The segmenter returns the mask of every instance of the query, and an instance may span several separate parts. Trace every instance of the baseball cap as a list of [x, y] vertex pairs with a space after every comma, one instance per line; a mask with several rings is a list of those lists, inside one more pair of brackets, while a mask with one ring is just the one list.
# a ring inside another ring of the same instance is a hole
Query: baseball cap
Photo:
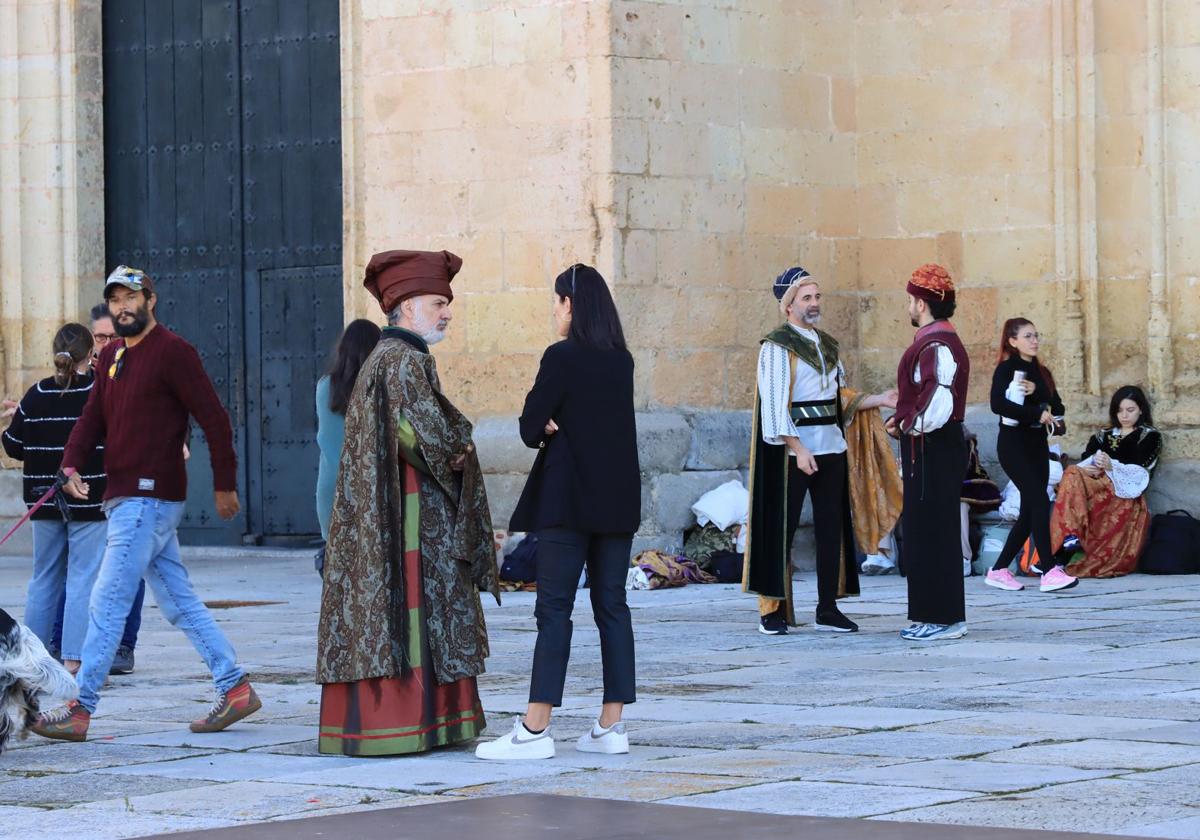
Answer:
[[103, 299], [107, 300], [114, 286], [120, 285], [135, 291], [144, 291], [153, 293], [154, 289], [151, 277], [141, 270], [123, 265], [119, 265], [107, 276]]

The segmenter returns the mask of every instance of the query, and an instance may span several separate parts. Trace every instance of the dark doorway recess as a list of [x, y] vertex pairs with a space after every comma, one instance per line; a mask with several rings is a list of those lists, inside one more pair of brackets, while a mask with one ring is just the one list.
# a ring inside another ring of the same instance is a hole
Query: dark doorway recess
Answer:
[[243, 514], [229, 524], [214, 515], [208, 446], [197, 428], [189, 468], [189, 499], [180, 537], [195, 544], [237, 544], [245, 539], [296, 540], [318, 533], [313, 498], [316, 470], [314, 386], [342, 324], [340, 90], [338, 0], [104, 0], [103, 13], [106, 261], [110, 269], [120, 262], [146, 270], [157, 280], [159, 320], [195, 344], [232, 418], [239, 459]]

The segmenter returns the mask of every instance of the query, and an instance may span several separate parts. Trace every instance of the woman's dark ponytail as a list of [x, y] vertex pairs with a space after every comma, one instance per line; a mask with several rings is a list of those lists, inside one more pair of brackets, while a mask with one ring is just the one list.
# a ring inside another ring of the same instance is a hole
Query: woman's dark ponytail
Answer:
[[55, 372], [54, 377], [56, 383], [64, 392], [70, 389], [76, 380], [78, 366], [91, 355], [94, 346], [92, 334], [84, 325], [76, 323], [68, 323], [61, 328], [55, 336], [53, 343]]

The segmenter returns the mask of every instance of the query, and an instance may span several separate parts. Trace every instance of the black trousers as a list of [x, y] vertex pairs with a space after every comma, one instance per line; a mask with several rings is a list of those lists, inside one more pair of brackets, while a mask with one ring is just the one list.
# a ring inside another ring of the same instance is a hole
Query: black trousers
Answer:
[[1052, 506], [1047, 493], [1049, 473], [1049, 451], [1046, 431], [1043, 427], [1001, 426], [997, 446], [1000, 465], [1020, 491], [1020, 513], [993, 568], [997, 570], [1009, 567], [1030, 535], [1038, 554], [1038, 568], [1044, 571], [1052, 570], [1055, 564], [1051, 548], [1050, 525]]
[[908, 593], [908, 619], [914, 622], [951, 625], [965, 620], [965, 598], [962, 564], [960, 501], [968, 454], [961, 423], [952, 421], [922, 437], [902, 434], [901, 445], [904, 492], [902, 519], [904, 562]]
[[844, 498], [847, 476], [847, 458], [845, 453], [816, 456], [817, 472], [810, 476], [800, 470], [795, 459], [789, 455], [788, 494], [786, 516], [788, 558], [798, 527], [805, 496], [810, 494], [812, 499], [815, 539], [818, 598], [818, 610], [835, 608], [839, 581], [844, 521]]
[[538, 632], [534, 653], [529, 702], [561, 705], [569, 658], [573, 625], [571, 619], [579, 578], [586, 565], [588, 571], [590, 597], [595, 621], [600, 635], [605, 703], [635, 703], [635, 669], [634, 640], [625, 587], [633, 535], [595, 535], [564, 529], [547, 529], [538, 533], [536, 620]]

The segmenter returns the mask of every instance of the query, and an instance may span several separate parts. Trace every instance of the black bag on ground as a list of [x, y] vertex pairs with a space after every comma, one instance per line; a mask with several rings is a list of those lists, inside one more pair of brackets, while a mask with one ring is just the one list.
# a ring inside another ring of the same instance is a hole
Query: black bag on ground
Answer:
[[516, 583], [528, 583], [535, 582], [537, 578], [537, 555], [538, 538], [532, 534], [528, 534], [505, 558], [500, 570], [500, 580]]
[[1167, 513], [1154, 515], [1151, 522], [1150, 535], [1138, 565], [1138, 571], [1150, 574], [1200, 574], [1200, 521], [1184, 510], [1172, 510]]
[[743, 555], [735, 552], [727, 551], [721, 551], [712, 555], [706, 571], [714, 575], [719, 583], [740, 583], [742, 579], [744, 559]]

